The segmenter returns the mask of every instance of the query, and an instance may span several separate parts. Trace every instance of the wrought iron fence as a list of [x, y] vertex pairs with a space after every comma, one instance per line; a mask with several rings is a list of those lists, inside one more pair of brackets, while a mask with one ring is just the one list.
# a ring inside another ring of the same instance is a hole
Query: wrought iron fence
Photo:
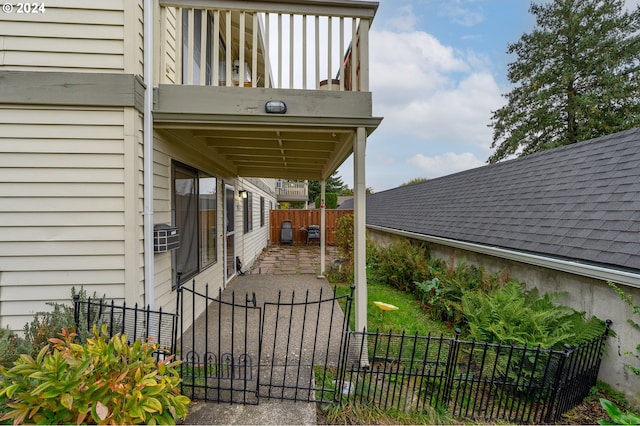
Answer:
[[[195, 291], [196, 285], [194, 280], [191, 289], [184, 285], [178, 288], [178, 307], [180, 314], [180, 329], [186, 330], [178, 340], [177, 348], [178, 357], [181, 361], [180, 372], [182, 378], [181, 391], [192, 399], [256, 405], [258, 401], [257, 379], [258, 375], [260, 322], [262, 311], [253, 298], [247, 294], [237, 299], [234, 292], [229, 299], [223, 299], [221, 289], [213, 294], [209, 294], [209, 286], [205, 285], [205, 293]], [[205, 305], [204, 314], [185, 324], [185, 310], [191, 313], [196, 311], [196, 305]]]
[[[191, 398], [220, 402], [248, 404], [258, 404], [260, 398], [300, 401], [331, 402], [335, 401], [335, 393], [329, 385], [318, 384], [317, 376], [330, 377], [344, 362], [347, 322], [353, 295], [338, 296], [319, 287], [312, 292], [308, 290], [284, 295], [278, 290], [275, 301], [256, 300], [255, 293], [237, 296], [232, 292], [210, 294], [206, 284], [203, 293], [196, 291], [195, 281], [192, 286], [181, 286], [179, 290], [181, 327], [185, 332], [180, 339], [177, 347], [182, 379], [182, 391]], [[184, 324], [186, 313], [195, 312], [197, 306], [205, 306], [204, 314]], [[345, 299], [347, 315], [343, 315], [339, 305], [339, 299]]]
[[128, 342], [133, 342], [137, 340], [150, 340], [159, 345], [160, 350], [156, 355], [169, 354], [174, 354], [176, 349], [175, 343], [178, 323], [177, 315], [173, 313], [152, 310], [148, 307], [139, 307], [137, 303], [133, 307], [127, 306], [124, 302], [120, 305], [116, 305], [114, 301], [106, 302], [102, 299], [83, 299], [74, 295], [74, 318], [77, 328], [89, 330], [95, 325], [99, 328], [106, 324], [108, 337], [112, 337], [117, 334], [127, 335]]
[[[350, 359], [359, 361], [349, 363], [340, 375], [342, 392], [337, 393], [340, 399], [349, 398], [361, 403], [372, 404], [384, 409], [411, 410], [423, 410], [428, 406], [445, 408], [452, 416], [486, 421], [501, 420], [520, 423], [548, 423], [557, 421], [562, 414], [581, 402], [595, 383], [604, 349], [604, 342], [608, 335], [610, 322], [604, 334], [577, 347], [566, 346], [564, 351], [460, 340], [459, 329], [454, 338], [385, 333], [349, 332]], [[368, 358], [368, 365], [361, 361]]]
[[[565, 346], [563, 351], [461, 340], [459, 330], [451, 337], [348, 331], [346, 323], [354, 295], [310, 298], [308, 291], [301, 300], [292, 293], [290, 301], [279, 298], [277, 302], [256, 303], [255, 295], [238, 302], [232, 292], [230, 300], [224, 300], [220, 291], [215, 298], [183, 287], [191, 297], [181, 298], [178, 307], [181, 312], [186, 304], [206, 303], [205, 313], [188, 327], [178, 323], [179, 315], [147, 308], [120, 306], [98, 299], [74, 300], [75, 324], [88, 330], [94, 325], [106, 325], [109, 335], [126, 334], [130, 341], [150, 338], [161, 345], [161, 353], [177, 354], [181, 360], [182, 390], [193, 398], [258, 405], [260, 397], [323, 402], [341, 402], [346, 399], [387, 409], [422, 411], [434, 406], [446, 409], [452, 416], [480, 421], [505, 421], [517, 423], [556, 423], [563, 414], [582, 401], [596, 381], [610, 325], [610, 321], [602, 335], [577, 347]], [[346, 297], [346, 315], [342, 316], [336, 301]], [[265, 312], [275, 310], [267, 322]], [[178, 330], [186, 328], [187, 332], [178, 337]]]

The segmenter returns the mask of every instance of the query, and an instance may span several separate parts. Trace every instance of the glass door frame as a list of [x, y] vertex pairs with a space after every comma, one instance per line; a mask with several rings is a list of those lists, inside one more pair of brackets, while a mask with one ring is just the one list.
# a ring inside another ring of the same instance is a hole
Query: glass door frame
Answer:
[[[236, 253], [235, 249], [236, 245], [236, 216], [235, 189], [232, 185], [225, 183], [224, 199], [224, 221], [225, 225], [224, 248], [224, 282], [225, 286], [236, 274], [236, 261], [235, 263]], [[231, 217], [231, 227], [229, 226]]]

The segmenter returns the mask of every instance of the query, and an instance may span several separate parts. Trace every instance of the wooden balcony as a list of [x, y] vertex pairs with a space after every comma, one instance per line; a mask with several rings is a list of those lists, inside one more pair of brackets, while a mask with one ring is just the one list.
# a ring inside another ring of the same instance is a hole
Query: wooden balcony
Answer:
[[369, 91], [369, 28], [377, 9], [377, 2], [337, 0], [285, 1], [232, 1], [160, 0], [160, 84], [208, 85], [213, 86], [279, 88], [312, 90]]
[[304, 181], [277, 180], [275, 190], [278, 202], [295, 201], [308, 201], [308, 183]]
[[[321, 180], [328, 178], [351, 153], [357, 129], [365, 129], [366, 136], [376, 129], [382, 119], [372, 117], [372, 101], [369, 89], [369, 29], [379, 3], [369, 1], [327, 0], [234, 1], [224, 0], [160, 0], [157, 43], [156, 76], [157, 85], [154, 102], [154, 127], [168, 139], [187, 145], [210, 157], [222, 175]], [[271, 110], [266, 106], [272, 100], [286, 107], [281, 110]]]

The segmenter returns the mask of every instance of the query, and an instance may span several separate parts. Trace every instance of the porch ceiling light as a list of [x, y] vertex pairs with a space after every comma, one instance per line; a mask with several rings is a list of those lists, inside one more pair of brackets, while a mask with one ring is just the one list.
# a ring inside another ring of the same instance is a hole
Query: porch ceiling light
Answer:
[[240, 190], [239, 193], [240, 197], [244, 199], [246, 199], [248, 196], [248, 194], [246, 190]]
[[269, 100], [271, 101], [267, 101], [265, 105], [265, 109], [266, 113], [275, 114], [284, 114], [288, 111], [287, 110], [286, 104], [282, 101], [278, 100]]

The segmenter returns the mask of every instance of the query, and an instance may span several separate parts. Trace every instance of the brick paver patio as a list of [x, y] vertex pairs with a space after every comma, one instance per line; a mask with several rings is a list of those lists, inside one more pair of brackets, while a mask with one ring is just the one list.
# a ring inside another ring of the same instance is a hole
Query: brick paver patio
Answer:
[[[274, 245], [264, 251], [252, 267], [244, 273], [251, 274], [273, 274], [277, 275], [306, 274], [314, 274], [318, 275], [320, 272], [320, 248], [317, 244], [308, 246], [304, 245], [297, 246], [285, 245]], [[326, 255], [325, 253], [326, 265], [325, 270], [329, 270], [331, 266], [337, 257], [337, 248], [334, 246], [326, 246]]]

